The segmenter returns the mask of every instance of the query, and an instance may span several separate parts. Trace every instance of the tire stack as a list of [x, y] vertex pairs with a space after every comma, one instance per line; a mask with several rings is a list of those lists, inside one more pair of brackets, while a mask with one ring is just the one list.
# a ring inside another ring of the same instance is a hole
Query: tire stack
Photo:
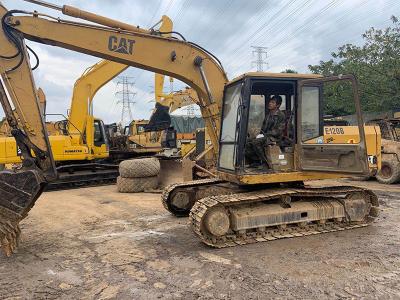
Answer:
[[119, 170], [120, 175], [117, 179], [117, 185], [119, 193], [135, 193], [144, 192], [150, 190], [154, 190], [158, 188], [159, 182], [160, 164], [157, 158], [143, 158], [141, 159], [136, 159], [123, 161], [120, 163]]

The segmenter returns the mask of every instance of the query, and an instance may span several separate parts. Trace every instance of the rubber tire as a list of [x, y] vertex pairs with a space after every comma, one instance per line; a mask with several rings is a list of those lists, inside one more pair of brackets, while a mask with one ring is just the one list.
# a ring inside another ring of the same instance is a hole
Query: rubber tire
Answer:
[[385, 167], [387, 167], [391, 168], [392, 172], [391, 176], [387, 177], [383, 177], [380, 170], [376, 176], [376, 178], [380, 183], [387, 184], [391, 184], [396, 183], [400, 181], [400, 162], [396, 161], [382, 161], [382, 165], [381, 169]]
[[160, 163], [157, 158], [144, 158], [138, 159], [128, 160], [122, 161], [119, 166], [119, 172], [121, 177], [126, 178], [138, 178], [147, 177], [158, 176], [160, 172]]
[[143, 192], [149, 190], [154, 190], [158, 188], [159, 182], [158, 176], [147, 177], [139, 178], [124, 178], [119, 176], [117, 179], [117, 183], [118, 191], [121, 193], [136, 193]]

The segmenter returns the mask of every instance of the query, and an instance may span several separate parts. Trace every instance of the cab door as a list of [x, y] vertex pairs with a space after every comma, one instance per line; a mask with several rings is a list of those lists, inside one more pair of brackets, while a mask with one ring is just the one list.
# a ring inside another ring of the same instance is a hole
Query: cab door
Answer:
[[[298, 88], [297, 133], [297, 141], [298, 149], [297, 153], [298, 169], [306, 171], [316, 171], [358, 174], [368, 174], [368, 160], [366, 148], [365, 135], [357, 82], [355, 77], [351, 75], [332, 77], [299, 81]], [[330, 129], [330, 138], [326, 140], [325, 131], [329, 129], [324, 126], [324, 119], [328, 114], [334, 112], [337, 119], [346, 118], [350, 118], [352, 122], [348, 125], [357, 129], [358, 133], [355, 138], [346, 140], [341, 137], [337, 137], [337, 142], [335, 142], [335, 135], [332, 135], [332, 131], [337, 134], [345, 134], [345, 130], [334, 130]]]
[[94, 131], [93, 150], [93, 154], [95, 158], [107, 158], [109, 154], [109, 147], [108, 140], [106, 135], [105, 128], [104, 124], [102, 120], [94, 120]]
[[244, 84], [243, 80], [232, 84], [226, 87], [224, 93], [221, 128], [219, 140], [219, 153], [218, 166], [219, 170], [230, 172], [235, 172], [240, 156], [237, 154], [245, 151], [238, 151], [239, 141], [239, 135], [240, 127], [243, 126], [242, 117], [243, 98], [242, 91]]

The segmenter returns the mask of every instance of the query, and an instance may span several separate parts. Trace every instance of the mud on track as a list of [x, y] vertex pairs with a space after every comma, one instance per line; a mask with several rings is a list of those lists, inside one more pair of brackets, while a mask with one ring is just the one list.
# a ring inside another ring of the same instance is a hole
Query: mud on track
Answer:
[[72, 299], [153, 299], [157, 298], [166, 299], [260, 299], [269, 297], [330, 299], [335, 298], [400, 298], [400, 185], [387, 187], [374, 182], [345, 182], [320, 181], [314, 185], [338, 184], [343, 185], [356, 184], [374, 189], [379, 196], [382, 211], [378, 221], [371, 226], [349, 231], [275, 241], [219, 250], [211, 249], [200, 243], [188, 228], [186, 218], [177, 219], [168, 214], [162, 206], [159, 194], [117, 194], [115, 186], [104, 186], [46, 193], [40, 199], [28, 218], [22, 223], [23, 237], [18, 253], [8, 259], [0, 254], [0, 299]]

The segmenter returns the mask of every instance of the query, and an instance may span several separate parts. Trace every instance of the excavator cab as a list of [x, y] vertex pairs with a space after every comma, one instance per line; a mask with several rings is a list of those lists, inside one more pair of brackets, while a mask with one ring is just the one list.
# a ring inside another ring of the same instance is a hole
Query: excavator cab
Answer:
[[[368, 173], [368, 168], [363, 124], [361, 116], [357, 82], [353, 76], [346, 76], [331, 78], [321, 78], [313, 75], [285, 74], [249, 73], [233, 81], [225, 88], [222, 112], [222, 123], [219, 142], [220, 146], [218, 169], [224, 179], [242, 184], [256, 184], [274, 182], [292, 182], [299, 178], [301, 182], [304, 174], [308, 172], [318, 172], [347, 173], [357, 175]], [[283, 132], [278, 140], [268, 140], [263, 146], [267, 164], [258, 169], [250, 167], [249, 159], [245, 154], [250, 143], [255, 140], [260, 133], [263, 122], [268, 112], [268, 102], [271, 97], [277, 95], [281, 97], [282, 103], [279, 108], [285, 117], [285, 124]], [[333, 140], [326, 142], [324, 135], [329, 133], [324, 131], [324, 117], [334, 96], [344, 103], [354, 103], [353, 107], [355, 123], [358, 127], [360, 140], [346, 143], [337, 143]]]

